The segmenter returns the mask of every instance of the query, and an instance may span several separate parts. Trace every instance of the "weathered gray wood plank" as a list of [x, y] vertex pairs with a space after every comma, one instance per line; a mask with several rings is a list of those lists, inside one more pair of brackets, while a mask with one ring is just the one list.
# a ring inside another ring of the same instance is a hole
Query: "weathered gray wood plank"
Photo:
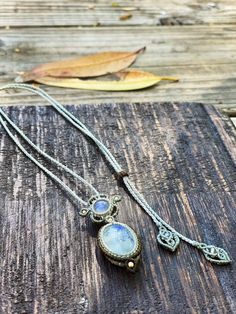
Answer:
[[[79, 104], [85, 101], [105, 101], [109, 99], [116, 101], [131, 101], [146, 100], [169, 101], [173, 100], [182, 101], [204, 101], [204, 103], [213, 104], [229, 113], [235, 113], [236, 95], [235, 86], [236, 64], [236, 42], [235, 37], [236, 27], [226, 25], [202, 26], [153, 27], [123, 28], [117, 27], [105, 28], [28, 28], [4, 30], [0, 30], [0, 53], [2, 57], [0, 61], [0, 84], [10, 83], [17, 75], [17, 71], [24, 71], [38, 64], [52, 60], [93, 53], [105, 50], [128, 50], [138, 48], [142, 46], [147, 46], [146, 52], [140, 56], [134, 66], [161, 75], [169, 75], [179, 77], [180, 82], [175, 84], [164, 83], [143, 91], [125, 93], [111, 92], [101, 92], [74, 90], [53, 88], [46, 88], [49, 92], [63, 102]], [[13, 95], [6, 99], [0, 95], [1, 104], [17, 104], [21, 99], [20, 93], [17, 98]], [[34, 98], [27, 97], [26, 101], [31, 105]]]
[[[72, 128], [49, 107], [26, 107], [18, 106], [4, 109], [15, 122], [39, 145], [95, 184], [99, 191], [112, 194], [119, 192], [123, 197], [119, 218], [139, 230], [144, 246], [140, 270], [136, 275], [129, 274], [107, 262], [96, 248], [96, 233], [92, 225], [78, 216], [78, 208], [72, 204], [61, 190], [18, 151], [2, 129], [0, 133], [0, 264], [0, 307], [2, 313], [190, 313], [232, 314], [236, 312], [236, 280], [235, 263], [227, 267], [213, 266], [205, 261], [202, 255], [183, 244], [177, 254], [171, 254], [158, 247], [155, 240], [156, 231], [148, 218], [117, 182], [97, 150]], [[236, 135], [235, 130], [226, 118], [209, 105], [171, 103], [117, 104], [72, 106], [68, 107], [97, 134], [112, 151], [122, 165], [129, 170], [132, 179], [150, 203], [167, 221], [187, 235], [225, 247], [236, 261], [235, 237], [236, 219], [235, 187], [236, 183], [235, 160]], [[69, 181], [67, 177], [61, 177], [84, 196], [84, 192], [79, 185]]]
[[[191, 1], [193, 0], [178, 1], [168, 0], [164, 2], [160, 0], [136, 1], [118, 1], [113, 3], [119, 5], [116, 7], [112, 6], [112, 2], [106, 0], [89, 2], [85, 1], [63, 0], [54, 1], [50, 0], [35, 1], [23, 0], [19, 1], [13, 0], [10, 1], [2, 0], [0, 12], [0, 26], [59, 26], [94, 26], [99, 25], [108, 27], [117, 25], [122, 26], [126, 25], [135, 26], [150, 25], [148, 26], [165, 25], [219, 24], [234, 24], [236, 19], [236, 5], [234, 1], [230, 0], [217, 0], [213, 2], [203, 1]], [[131, 12], [132, 18], [125, 20], [120, 20], [120, 16]], [[137, 9], [129, 12], [123, 10], [124, 7], [132, 7]]]

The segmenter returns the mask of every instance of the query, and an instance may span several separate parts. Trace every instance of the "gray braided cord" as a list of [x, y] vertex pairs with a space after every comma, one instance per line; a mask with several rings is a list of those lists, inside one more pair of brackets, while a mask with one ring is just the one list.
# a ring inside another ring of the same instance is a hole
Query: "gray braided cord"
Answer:
[[15, 130], [26, 142], [40, 154], [57, 166], [61, 168], [68, 173], [80, 181], [84, 184], [88, 186], [95, 194], [99, 194], [99, 192], [88, 182], [82, 177], [66, 166], [46, 153], [37, 146], [25, 135], [23, 131], [18, 128], [13, 122], [13, 121], [8, 118], [8, 117], [0, 107], [0, 113], [4, 118]]
[[186, 242], [192, 245], [197, 247], [201, 243], [194, 240], [190, 239], [177, 231], [167, 223], [159, 216], [156, 213], [150, 206], [146, 201], [142, 195], [136, 188], [133, 184], [128, 177], [124, 177], [123, 180], [125, 184], [125, 185], [133, 197], [148, 214], [152, 219], [157, 226], [159, 227], [163, 225], [176, 235], [181, 239]]
[[[115, 158], [105, 145], [97, 139], [85, 125], [77, 118], [66, 109], [58, 102], [49, 95], [44, 91], [40, 89], [27, 84], [23, 84], [13, 83], [14, 84], [9, 84], [1, 88], [0, 89], [8, 89], [17, 88], [24, 89], [39, 95], [50, 103], [63, 117], [84, 134], [93, 140], [100, 149], [103, 154], [117, 174], [123, 170]], [[139, 192], [135, 187], [128, 177], [124, 177], [123, 181], [126, 187], [129, 192], [137, 202], [145, 211], [152, 219], [158, 228], [163, 225], [178, 236], [182, 240], [194, 246], [198, 247], [201, 243], [191, 239], [185, 236], [178, 232], [161, 218], [150, 206], [145, 199]], [[52, 159], [49, 155], [45, 158]], [[42, 152], [37, 149], [40, 154]], [[34, 143], [33, 146], [36, 150]], [[31, 143], [27, 142], [31, 145]]]
[[97, 139], [81, 121], [68, 111], [58, 102], [40, 88], [37, 88], [28, 84], [23, 84], [13, 83], [7, 85], [0, 88], [0, 90], [11, 89], [17, 88], [18, 89], [24, 89], [39, 95], [40, 96], [50, 103], [58, 112], [74, 126], [93, 140], [101, 150], [106, 158], [112, 166], [116, 172], [120, 172], [122, 169], [114, 157], [104, 144]]
[[9, 136], [15, 143], [22, 152], [34, 163], [50, 177], [56, 182], [65, 190], [79, 203], [81, 203], [86, 206], [88, 204], [79, 197], [62, 181], [55, 175], [49, 170], [45, 167], [39, 162], [24, 148], [16, 137], [15, 137], [7, 126], [5, 121], [3, 120], [1, 114], [0, 116], [0, 122]]

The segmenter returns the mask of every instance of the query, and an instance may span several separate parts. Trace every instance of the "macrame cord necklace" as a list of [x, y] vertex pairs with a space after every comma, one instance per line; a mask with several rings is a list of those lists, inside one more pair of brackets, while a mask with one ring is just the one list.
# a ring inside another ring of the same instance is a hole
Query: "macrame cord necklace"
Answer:
[[[6, 132], [18, 147], [26, 156], [52, 179], [56, 182], [75, 200], [78, 205], [82, 204], [79, 214], [83, 217], [89, 216], [94, 223], [103, 224], [98, 233], [98, 245], [109, 261], [118, 266], [125, 267], [131, 271], [135, 271], [140, 260], [141, 246], [141, 242], [139, 237], [133, 229], [126, 224], [116, 221], [118, 210], [118, 204], [121, 200], [120, 195], [110, 196], [106, 194], [100, 194], [95, 187], [68, 167], [46, 153], [31, 141], [15, 124], [5, 113], [0, 107], [0, 122]], [[40, 96], [49, 102], [54, 109], [76, 128], [85, 135], [90, 138], [104, 156], [114, 170], [117, 175], [122, 181], [128, 191], [134, 199], [140, 206], [151, 218], [158, 229], [157, 242], [163, 247], [173, 252], [177, 249], [181, 240], [196, 248], [202, 252], [208, 261], [221, 265], [227, 264], [231, 262], [230, 258], [227, 252], [222, 248], [193, 240], [185, 236], [177, 231], [160, 217], [139, 192], [131, 181], [127, 172], [123, 170], [115, 158], [105, 145], [98, 139], [94, 135], [82, 122], [66, 109], [58, 102], [41, 89], [28, 84], [20, 84], [14, 83], [0, 88], [0, 90], [13, 89], [24, 89]], [[61, 180], [27, 151], [15, 135], [11, 131], [9, 126], [28, 144], [39, 154], [56, 166], [68, 173], [85, 185], [91, 192], [91, 196], [88, 201], [82, 199]]]

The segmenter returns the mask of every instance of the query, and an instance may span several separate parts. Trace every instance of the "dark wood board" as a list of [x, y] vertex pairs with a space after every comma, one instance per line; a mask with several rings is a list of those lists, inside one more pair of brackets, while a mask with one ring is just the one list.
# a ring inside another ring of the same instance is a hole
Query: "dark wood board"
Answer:
[[[50, 107], [42, 105], [38, 107], [18, 106], [4, 108], [11, 118], [43, 149], [71, 167], [93, 183], [99, 191], [110, 194], [120, 193], [123, 197], [120, 207], [119, 220], [135, 228], [141, 235], [143, 244], [142, 261], [138, 273], [132, 274], [110, 264], [102, 255], [96, 245], [96, 228], [87, 220], [79, 217], [77, 207], [59, 187], [37, 168], [19, 151], [0, 127], [0, 254], [1, 268], [0, 285], [1, 289], [0, 306], [1, 313], [159, 313], [236, 313], [236, 277], [235, 262], [229, 266], [213, 266], [196, 250], [182, 243], [176, 255], [172, 254], [159, 247], [156, 241], [157, 231], [149, 218], [116, 181], [114, 174], [97, 149]], [[79, 117], [111, 150], [125, 169], [129, 170], [130, 176], [140, 191], [161, 216], [178, 230], [190, 237], [223, 247], [230, 252], [232, 258], [236, 260], [235, 232], [236, 228], [236, 190], [235, 154], [236, 140], [235, 130], [229, 120], [212, 107], [191, 103], [110, 104], [69, 106], [69, 110]], [[59, 171], [54, 170], [67, 183], [85, 197], [87, 193], [81, 186]], [[43, 161], [49, 168], [53, 169], [47, 162]]]

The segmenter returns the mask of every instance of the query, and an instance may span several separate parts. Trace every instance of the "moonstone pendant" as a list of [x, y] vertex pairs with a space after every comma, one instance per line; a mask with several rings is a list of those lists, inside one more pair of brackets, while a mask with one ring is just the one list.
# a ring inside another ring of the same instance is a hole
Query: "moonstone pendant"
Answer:
[[141, 244], [139, 239], [134, 230], [127, 225], [122, 223], [117, 222], [113, 222], [105, 225], [99, 230], [98, 239], [99, 246], [107, 258], [114, 264], [119, 266], [124, 267], [131, 271], [135, 271], [138, 264], [140, 258], [141, 248]]
[[137, 267], [138, 263], [140, 259], [141, 247], [141, 243], [138, 236], [132, 228], [125, 224], [115, 221], [115, 217], [116, 217], [118, 213], [118, 209], [116, 205], [121, 199], [118, 195], [111, 198], [109, 198], [105, 195], [96, 195], [91, 197], [89, 201], [89, 208], [82, 208], [80, 212], [80, 216], [85, 216], [89, 215], [92, 221], [98, 223], [104, 223], [105, 225], [99, 230], [98, 237], [98, 243], [100, 248], [105, 255], [108, 260], [112, 263], [119, 266], [124, 267], [131, 271], [135, 271]]

